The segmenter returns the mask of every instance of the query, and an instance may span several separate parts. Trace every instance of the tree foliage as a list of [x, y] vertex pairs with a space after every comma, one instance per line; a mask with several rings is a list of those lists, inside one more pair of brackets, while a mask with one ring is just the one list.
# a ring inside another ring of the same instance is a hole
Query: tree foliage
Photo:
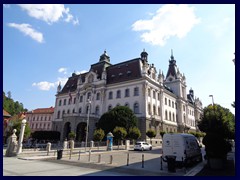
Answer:
[[126, 139], [125, 138], [127, 134], [127, 132], [125, 128], [121, 127], [115, 127], [113, 131], [114, 139], [117, 140], [118, 140], [118, 147], [119, 149], [119, 144], [120, 140]]
[[149, 129], [146, 133], [147, 136], [151, 139], [154, 137], [156, 137], [156, 132], [153, 130]]
[[204, 108], [202, 118], [201, 116], [201, 120], [198, 124], [199, 129], [204, 132], [206, 133], [211, 132], [219, 134], [219, 136], [221, 136], [224, 138], [233, 139], [235, 135], [235, 118], [233, 114], [231, 113], [229, 109], [222, 107], [219, 105], [215, 104], [214, 106], [210, 105]]
[[3, 109], [7, 111], [7, 112], [13, 116], [19, 114], [20, 112], [24, 112], [28, 111], [28, 110], [24, 108], [23, 104], [18, 102], [18, 101], [15, 102], [12, 98], [12, 97], [10, 90], [7, 94], [7, 97], [4, 91], [3, 94]]
[[[16, 134], [19, 139], [19, 133], [20, 135], [22, 121], [20, 120], [11, 120], [11, 123], [12, 125], [7, 133], [8, 138], [11, 134], [12, 136], [13, 129], [16, 129], [17, 130]], [[31, 133], [31, 131], [30, 127], [28, 123], [26, 123], [25, 128], [24, 135], [24, 139], [28, 139], [26, 138], [30, 137]]]
[[104, 139], [105, 134], [103, 130], [101, 129], [96, 129], [94, 132], [93, 136], [93, 140], [96, 141], [102, 141], [103, 137]]
[[104, 130], [105, 134], [110, 133], [108, 132], [113, 132], [113, 129], [118, 126], [118, 127], [122, 127], [126, 129], [127, 133], [131, 127], [135, 127], [137, 124], [137, 118], [131, 109], [125, 106], [118, 106], [103, 114], [99, 120], [99, 121], [97, 124], [97, 128], [100, 128]]
[[140, 138], [141, 137], [141, 133], [140, 130], [136, 127], [132, 127], [131, 129], [130, 127], [128, 134], [128, 138], [133, 139], [131, 140], [136, 140]]

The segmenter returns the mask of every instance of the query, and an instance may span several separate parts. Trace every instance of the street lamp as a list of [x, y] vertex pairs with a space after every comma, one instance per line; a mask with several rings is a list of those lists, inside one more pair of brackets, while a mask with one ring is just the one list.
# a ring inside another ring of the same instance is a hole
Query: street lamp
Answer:
[[89, 119], [90, 113], [91, 101], [92, 100], [88, 99], [88, 104], [87, 102], [88, 106], [88, 110], [87, 108], [88, 112], [87, 119], [86, 134], [85, 145], [85, 151], [86, 153], [87, 145], [88, 133]]
[[214, 102], [213, 95], [209, 95], [209, 97], [212, 97], [212, 106], [214, 106]]

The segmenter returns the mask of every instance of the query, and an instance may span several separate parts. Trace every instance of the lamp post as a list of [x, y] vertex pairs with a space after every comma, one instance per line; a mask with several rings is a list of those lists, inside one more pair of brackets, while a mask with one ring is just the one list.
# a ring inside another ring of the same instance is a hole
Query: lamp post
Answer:
[[214, 102], [213, 95], [209, 95], [209, 97], [212, 97], [212, 106], [214, 106]]
[[85, 151], [86, 153], [87, 145], [88, 133], [89, 119], [90, 113], [91, 101], [92, 100], [88, 99], [88, 111], [87, 120], [86, 133], [85, 146]]
[[27, 121], [25, 120], [27, 119], [23, 119], [22, 121], [20, 135], [19, 136], [18, 145], [17, 154], [20, 154], [22, 151], [22, 143], [24, 135], [25, 127]]

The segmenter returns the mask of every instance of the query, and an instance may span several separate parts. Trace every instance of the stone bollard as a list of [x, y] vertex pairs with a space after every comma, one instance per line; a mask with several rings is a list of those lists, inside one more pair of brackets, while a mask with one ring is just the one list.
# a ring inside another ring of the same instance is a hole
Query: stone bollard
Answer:
[[85, 142], [82, 141], [81, 143], [81, 147], [85, 147]]
[[125, 150], [129, 150], [130, 148], [130, 140], [126, 140], [125, 143]]
[[93, 148], [94, 146], [94, 141], [90, 141], [90, 148]]
[[63, 149], [67, 149], [68, 147], [68, 141], [66, 139], [63, 144]]
[[74, 140], [70, 140], [70, 149], [73, 150], [74, 148]]
[[47, 153], [47, 155], [48, 157], [51, 150], [51, 143], [49, 142], [48, 141], [46, 149]]

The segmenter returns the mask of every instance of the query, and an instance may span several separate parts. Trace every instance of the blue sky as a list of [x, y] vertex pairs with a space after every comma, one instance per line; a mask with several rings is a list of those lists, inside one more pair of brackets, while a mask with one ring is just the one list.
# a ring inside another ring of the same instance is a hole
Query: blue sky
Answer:
[[210, 94], [214, 96], [214, 102], [228, 108], [235, 114], [235, 110], [230, 106], [235, 99], [235, 66], [233, 62], [235, 49], [235, 5], [222, 4], [218, 5], [202, 4], [175, 5], [159, 4], [109, 5], [105, 4], [99, 5], [76, 4], [72, 5], [67, 4], [63, 5], [12, 5], [4, 4], [3, 9], [3, 88], [5, 92], [11, 91], [13, 99], [23, 103], [25, 108], [30, 110], [54, 106], [57, 87], [60, 80], [64, 84], [69, 76], [75, 71], [77, 74], [89, 70], [91, 64], [98, 62], [100, 56], [105, 49], [110, 57], [111, 63], [115, 64], [127, 60], [138, 57], [144, 48], [149, 54], [149, 63], [153, 64], [166, 75], [172, 48], [180, 72], [185, 74], [187, 83], [187, 92], [191, 87], [194, 91], [195, 96], [200, 98], [204, 106], [213, 103]]

